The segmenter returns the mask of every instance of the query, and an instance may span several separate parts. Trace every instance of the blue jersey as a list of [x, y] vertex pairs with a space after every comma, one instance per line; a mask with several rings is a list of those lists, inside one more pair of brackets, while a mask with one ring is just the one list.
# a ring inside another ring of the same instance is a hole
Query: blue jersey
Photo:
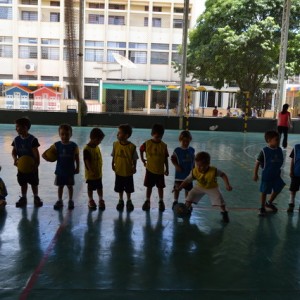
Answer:
[[30, 134], [25, 138], [23, 138], [19, 136], [16, 137], [11, 145], [15, 148], [17, 156], [20, 157], [25, 155], [29, 156], [34, 157], [32, 149], [34, 148], [38, 148], [40, 145], [37, 139], [37, 138]]
[[78, 147], [76, 143], [72, 142], [72, 141], [67, 144], [64, 144], [60, 141], [55, 143], [55, 147], [57, 152], [57, 162], [56, 167], [55, 174], [61, 176], [67, 176], [74, 175], [75, 169], [75, 154], [78, 153]]
[[293, 149], [290, 155], [290, 157], [294, 159], [294, 161], [293, 170], [294, 176], [300, 177], [300, 144], [296, 144]]
[[261, 165], [262, 169], [262, 180], [265, 181], [271, 181], [280, 177], [281, 172], [281, 168], [283, 164], [283, 153], [281, 148], [280, 147], [276, 148], [264, 147], [258, 159]]
[[183, 181], [190, 173], [194, 166], [194, 163], [195, 149], [191, 147], [189, 147], [186, 149], [180, 148], [182, 147], [177, 147], [174, 151], [173, 155], [175, 155], [177, 159], [177, 161], [182, 170], [182, 172], [175, 171], [175, 180], [178, 181]]

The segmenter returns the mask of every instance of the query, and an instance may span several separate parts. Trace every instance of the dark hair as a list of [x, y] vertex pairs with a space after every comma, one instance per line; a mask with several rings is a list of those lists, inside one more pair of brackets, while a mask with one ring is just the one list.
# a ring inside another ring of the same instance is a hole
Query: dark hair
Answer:
[[165, 135], [164, 134], [164, 126], [161, 124], [156, 123], [156, 125], [155, 123], [152, 127], [151, 135], [158, 134], [161, 136]]
[[205, 164], [209, 165], [210, 163], [210, 154], [206, 152], [202, 151], [203, 152], [198, 152], [195, 157], [195, 161], [202, 162], [204, 164]]
[[71, 125], [67, 124], [61, 124], [58, 129], [58, 131], [59, 133], [61, 129], [62, 130], [69, 131], [72, 135], [72, 129]]
[[283, 105], [282, 108], [281, 114], [282, 113], [283, 114], [287, 113], [289, 107], [289, 103], [288, 105], [287, 103]]
[[132, 129], [131, 125], [127, 124], [120, 124], [118, 128], [126, 135], [128, 135], [128, 139], [132, 134]]
[[98, 139], [102, 140], [105, 136], [105, 135], [101, 129], [99, 128], [93, 128], [90, 133], [90, 139]]
[[31, 127], [31, 120], [30, 122], [29, 118], [25, 117], [24, 117], [17, 119], [15, 122], [15, 124], [22, 127], [26, 127], [28, 131]]
[[279, 133], [276, 131], [273, 130], [265, 132], [264, 138], [265, 136], [265, 140], [268, 144], [269, 140], [270, 140], [276, 137], [279, 137]]
[[186, 138], [190, 140], [192, 140], [192, 136], [190, 132], [187, 130], [185, 130], [181, 132], [179, 136], [179, 141], [180, 141], [184, 138]]

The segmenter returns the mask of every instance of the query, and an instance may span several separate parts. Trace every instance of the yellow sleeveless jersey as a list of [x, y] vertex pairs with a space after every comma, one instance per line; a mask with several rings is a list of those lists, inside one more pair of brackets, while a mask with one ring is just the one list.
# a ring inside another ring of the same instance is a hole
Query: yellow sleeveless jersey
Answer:
[[168, 155], [167, 146], [164, 142], [160, 141], [162, 142], [157, 143], [152, 141], [153, 140], [149, 140], [145, 142], [146, 148], [146, 157], [147, 163], [146, 168], [152, 173], [160, 175], [164, 174], [165, 168], [165, 160]]
[[217, 168], [210, 166], [212, 167], [209, 167], [208, 171], [204, 173], [202, 173], [195, 167], [192, 171], [192, 175], [195, 180], [197, 180], [198, 185], [206, 189], [214, 188], [218, 186], [217, 179]]
[[128, 144], [124, 145], [122, 144], [118, 141], [117, 141], [113, 143], [113, 148], [112, 155], [114, 159], [115, 173], [119, 176], [123, 176], [125, 177], [133, 175], [133, 172], [134, 160], [137, 160], [138, 156], [137, 157], [136, 147], [133, 143], [129, 142]]
[[92, 170], [88, 170], [86, 166], [85, 167], [85, 176], [86, 180], [94, 180], [102, 178], [102, 167], [103, 163], [102, 159], [102, 155], [99, 147], [92, 147], [88, 145], [86, 145], [84, 149], [85, 152], [85, 150], [89, 152], [91, 159]]

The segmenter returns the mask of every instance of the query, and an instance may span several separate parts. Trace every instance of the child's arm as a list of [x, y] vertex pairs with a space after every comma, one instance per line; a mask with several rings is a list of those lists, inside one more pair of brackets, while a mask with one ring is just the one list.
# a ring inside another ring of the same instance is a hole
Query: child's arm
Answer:
[[143, 163], [145, 167], [147, 162], [146, 159], [144, 157], [144, 152], [146, 151], [145, 146], [145, 144], [144, 144], [142, 146], [141, 144], [140, 150], [140, 154], [141, 160]]
[[171, 157], [171, 161], [173, 165], [174, 165], [177, 172], [182, 172], [182, 169], [179, 164], [178, 161], [177, 157], [175, 153], [173, 153]]
[[227, 177], [226, 173], [222, 172], [220, 176], [223, 180], [225, 184], [226, 189], [227, 191], [231, 191], [232, 189], [232, 187], [229, 182], [228, 175]]
[[74, 173], [77, 174], [79, 174], [80, 163], [79, 158], [79, 149], [77, 146], [77, 149], [75, 153], [75, 169]]
[[112, 170], [115, 171], [115, 160], [113, 155], [112, 160]]
[[17, 152], [15, 147], [13, 147], [12, 152], [12, 156], [14, 161], [14, 165], [17, 166], [18, 159]]
[[294, 158], [291, 158], [290, 169], [290, 177], [294, 177]]
[[165, 167], [165, 171], [164, 173], [167, 177], [169, 174], [169, 169], [168, 156], [165, 157], [165, 163], [164, 161]]
[[260, 164], [259, 160], [258, 162], [257, 160], [255, 165], [253, 179], [255, 181], [257, 181], [259, 177], [258, 176], [258, 172]]
[[133, 174], [137, 173], [136, 172], [137, 159], [134, 159], [133, 162], [133, 167], [132, 165], [133, 170]]
[[32, 148], [32, 152], [34, 157], [34, 160], [36, 164], [36, 167], [38, 167], [40, 163], [40, 156], [38, 148]]
[[190, 183], [194, 180], [194, 178], [192, 172], [192, 170], [188, 177], [187, 176], [183, 182], [182, 182], [178, 188], [178, 191], [180, 191], [184, 188]]

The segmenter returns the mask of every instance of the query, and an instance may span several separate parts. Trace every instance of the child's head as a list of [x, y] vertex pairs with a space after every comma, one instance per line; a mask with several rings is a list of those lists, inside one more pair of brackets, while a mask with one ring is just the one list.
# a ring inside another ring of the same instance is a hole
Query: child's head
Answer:
[[152, 126], [152, 128], [151, 135], [153, 140], [158, 141], [160, 141], [162, 138], [164, 134], [164, 126], [161, 124], [157, 124], [157, 123]]
[[278, 147], [279, 145], [280, 140], [279, 133], [277, 131], [271, 130], [273, 131], [269, 131], [265, 132], [265, 141], [268, 143], [269, 147], [274, 148]]
[[29, 119], [25, 117], [24, 117], [17, 119], [15, 122], [16, 126], [16, 130], [20, 135], [27, 134], [27, 133], [29, 130], [31, 126], [31, 123]]
[[105, 135], [101, 129], [99, 128], [93, 128], [90, 133], [90, 143], [96, 146], [99, 145], [105, 136]]
[[189, 145], [192, 139], [191, 133], [187, 130], [185, 130], [181, 132], [179, 136], [179, 142], [180, 142], [182, 147], [185, 148], [187, 148]]
[[61, 124], [59, 127], [58, 131], [62, 142], [64, 143], [68, 143], [69, 142], [72, 135], [72, 127], [68, 124]]
[[132, 127], [128, 124], [121, 124], [118, 129], [117, 137], [119, 141], [127, 141], [127, 140], [132, 134]]
[[195, 159], [195, 164], [199, 171], [202, 173], [206, 172], [210, 165], [210, 157], [209, 153], [205, 152], [200, 152], [196, 154]]

